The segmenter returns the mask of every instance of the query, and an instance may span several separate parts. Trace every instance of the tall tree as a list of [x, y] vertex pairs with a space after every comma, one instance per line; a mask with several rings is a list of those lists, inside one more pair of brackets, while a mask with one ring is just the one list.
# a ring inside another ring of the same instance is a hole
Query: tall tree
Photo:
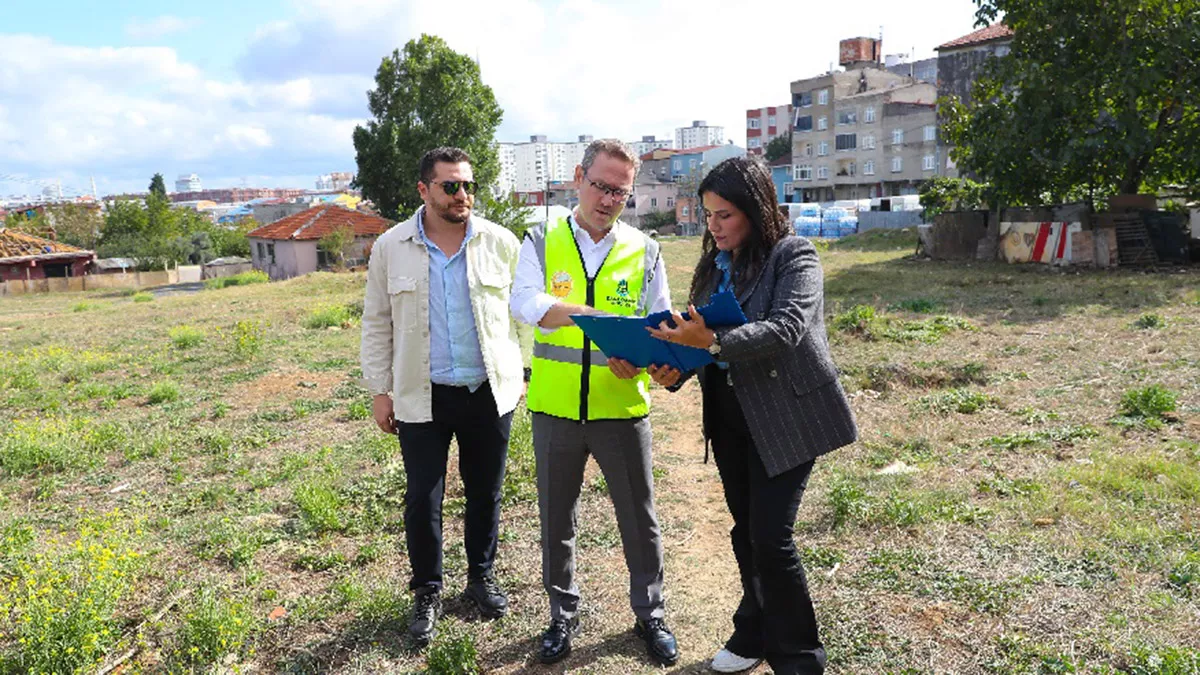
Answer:
[[766, 161], [771, 162], [776, 160], [786, 155], [790, 154], [792, 147], [792, 136], [790, 132], [784, 135], [778, 136], [770, 141], [765, 148], [764, 153]]
[[161, 173], [155, 173], [149, 185], [149, 190], [150, 194], [166, 198], [167, 194], [165, 183]]
[[358, 170], [355, 184], [386, 218], [398, 219], [411, 213], [422, 204], [417, 191], [419, 158], [428, 150], [438, 146], [452, 145], [462, 148], [472, 157], [475, 180], [482, 186], [489, 186], [499, 174], [499, 163], [493, 138], [503, 116], [490, 87], [482, 83], [478, 65], [469, 57], [452, 51], [441, 38], [424, 34], [382, 60], [375, 78], [376, 88], [368, 93], [368, 105], [373, 118], [352, 132]]
[[1200, 191], [1200, 70], [1200, 0], [976, 0], [980, 26], [1000, 17], [1015, 33], [1009, 56], [988, 61], [982, 68], [969, 108], [955, 100], [943, 101], [942, 113], [956, 163], [991, 183], [998, 199], [1007, 204], [1037, 204], [1079, 199], [1099, 200], [1111, 194], [1156, 190], [1166, 185], [1180, 185], [1194, 194]]

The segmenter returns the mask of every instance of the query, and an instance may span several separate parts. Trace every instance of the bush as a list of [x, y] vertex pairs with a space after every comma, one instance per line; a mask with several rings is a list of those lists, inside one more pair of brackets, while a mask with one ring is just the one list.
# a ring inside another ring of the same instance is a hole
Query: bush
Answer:
[[1177, 401], [1176, 394], [1164, 387], [1156, 384], [1147, 387], [1125, 391], [1120, 403], [1120, 414], [1127, 417], [1151, 420], [1162, 420], [1166, 414], [1176, 411]]
[[220, 289], [232, 286], [237, 286], [269, 282], [269, 276], [264, 272], [256, 270], [252, 270], [234, 275], [210, 279], [205, 282], [205, 288], [211, 290]]
[[835, 316], [832, 323], [835, 330], [871, 339], [874, 335], [873, 327], [878, 324], [875, 308], [868, 305], [857, 305], [848, 310]]
[[[351, 325], [356, 318], [350, 305], [338, 305], [322, 304], [313, 308], [303, 322], [304, 327], [310, 329], [318, 329], [334, 327], [341, 327]], [[358, 315], [361, 316], [361, 309]]]
[[1134, 328], [1142, 330], [1152, 330], [1164, 328], [1166, 325], [1166, 320], [1157, 314], [1149, 313], [1140, 316], [1132, 325]]
[[97, 303], [85, 301], [80, 301], [71, 306], [71, 311], [76, 313], [88, 311], [99, 308], [101, 305]]
[[230, 335], [230, 350], [238, 360], [246, 361], [257, 357], [261, 352], [264, 339], [264, 331], [262, 325], [255, 321], [244, 320], [236, 323], [233, 328]]
[[308, 528], [315, 532], [340, 531], [345, 527], [341, 516], [342, 500], [340, 495], [332, 488], [326, 485], [316, 484], [303, 484], [296, 489], [294, 495], [301, 519]]
[[244, 601], [218, 597], [211, 590], [205, 589], [190, 605], [186, 612], [175, 643], [172, 660], [192, 673], [196, 667], [203, 668], [219, 661], [227, 655], [233, 654], [240, 658], [253, 655], [252, 641], [259, 625], [250, 606]]
[[175, 347], [181, 349], [188, 349], [197, 346], [203, 342], [205, 335], [203, 330], [187, 325], [181, 325], [171, 328], [168, 332], [169, 337]]
[[149, 392], [147, 402], [151, 405], [156, 405], [162, 403], [176, 402], [180, 397], [180, 391], [178, 385], [172, 382], [163, 381], [156, 384]]
[[132, 294], [132, 301], [138, 303], [150, 302], [154, 300], [154, 296], [151, 292], [142, 291]]
[[28, 559], [20, 560], [15, 567], [16, 575], [5, 581], [6, 593], [0, 597], [0, 634], [13, 638], [7, 650], [0, 654], [0, 672], [57, 673], [92, 672], [118, 641], [121, 630], [116, 614], [119, 603], [129, 593], [142, 557], [129, 541], [139, 525], [118, 510], [98, 517], [90, 516], [82, 522], [78, 538], [74, 542], [61, 543], [55, 540]]
[[474, 675], [480, 672], [478, 662], [478, 653], [472, 637], [468, 634], [460, 632], [456, 632], [436, 642], [431, 648], [427, 657], [427, 672], [433, 675]]

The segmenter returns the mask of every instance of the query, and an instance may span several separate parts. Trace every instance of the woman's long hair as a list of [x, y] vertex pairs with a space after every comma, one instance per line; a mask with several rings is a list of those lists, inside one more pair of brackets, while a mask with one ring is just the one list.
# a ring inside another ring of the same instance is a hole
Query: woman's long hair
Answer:
[[[734, 157], [721, 162], [704, 177], [699, 186], [697, 193], [701, 203], [705, 193], [711, 192], [732, 204], [747, 216], [750, 224], [750, 231], [734, 259], [732, 278], [735, 290], [753, 281], [761, 270], [776, 243], [792, 232], [778, 204], [774, 184], [768, 169], [761, 161], [750, 157]], [[719, 272], [715, 264], [718, 251], [713, 235], [706, 229], [703, 236], [701, 256], [695, 270], [690, 291], [690, 301], [700, 303], [702, 294], [715, 287]]]

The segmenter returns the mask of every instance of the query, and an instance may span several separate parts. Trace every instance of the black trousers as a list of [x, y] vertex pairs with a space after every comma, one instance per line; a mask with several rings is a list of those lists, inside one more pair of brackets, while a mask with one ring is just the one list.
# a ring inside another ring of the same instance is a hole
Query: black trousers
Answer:
[[776, 675], [823, 673], [826, 660], [804, 571], [793, 537], [797, 512], [813, 466], [812, 461], [769, 479], [752, 439], [743, 412], [724, 371], [709, 365], [704, 388], [705, 419], [727, 504], [735, 523], [730, 534], [743, 588], [743, 597], [733, 617], [734, 631], [725, 646], [731, 652], [747, 658], [765, 658]]
[[407, 481], [404, 518], [407, 547], [412, 569], [410, 589], [434, 588], [440, 590], [443, 584], [442, 511], [449, 447], [452, 435], [457, 438], [459, 453], [459, 471], [463, 482], [466, 500], [464, 534], [469, 580], [480, 579], [491, 572], [497, 548], [500, 507], [512, 413], [499, 415], [489, 383], [484, 383], [474, 393], [465, 388], [432, 384], [432, 421], [425, 423], [400, 423], [398, 433]]

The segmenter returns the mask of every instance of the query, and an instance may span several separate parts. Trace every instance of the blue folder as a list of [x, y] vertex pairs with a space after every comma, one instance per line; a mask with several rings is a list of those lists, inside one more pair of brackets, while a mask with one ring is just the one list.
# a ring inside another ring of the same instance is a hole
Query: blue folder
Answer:
[[[607, 357], [622, 358], [640, 369], [652, 365], [668, 365], [685, 373], [715, 362], [708, 350], [669, 343], [653, 337], [646, 329], [650, 326], [657, 327], [664, 320], [674, 327], [669, 310], [643, 317], [626, 317], [602, 315], [572, 315], [574, 322]], [[707, 305], [696, 309], [710, 328], [743, 325], [747, 320], [733, 293], [716, 293]]]

